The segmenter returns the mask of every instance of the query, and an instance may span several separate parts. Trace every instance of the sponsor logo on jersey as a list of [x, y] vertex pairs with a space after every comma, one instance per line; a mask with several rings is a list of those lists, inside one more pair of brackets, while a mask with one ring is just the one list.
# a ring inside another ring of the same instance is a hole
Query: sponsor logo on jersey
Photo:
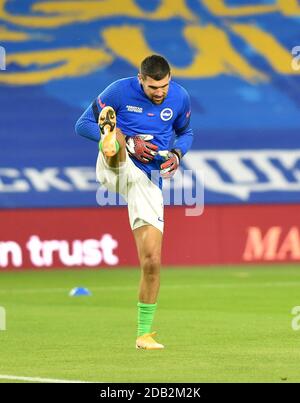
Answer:
[[163, 121], [169, 121], [173, 116], [173, 110], [170, 108], [165, 108], [161, 111], [160, 116]]
[[132, 112], [139, 113], [143, 113], [143, 109], [144, 108], [135, 106], [127, 105], [126, 104], [127, 111]]

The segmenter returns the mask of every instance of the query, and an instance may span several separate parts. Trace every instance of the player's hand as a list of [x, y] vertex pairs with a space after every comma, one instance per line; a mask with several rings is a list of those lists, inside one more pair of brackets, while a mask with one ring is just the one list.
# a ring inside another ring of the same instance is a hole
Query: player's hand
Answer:
[[126, 143], [126, 147], [129, 153], [133, 156], [140, 161], [144, 163], [150, 163], [155, 157], [157, 155], [158, 147], [149, 141], [153, 139], [153, 135], [139, 135], [137, 136], [128, 137]]
[[161, 164], [160, 167], [160, 174], [162, 178], [167, 179], [173, 177], [177, 170], [179, 166], [180, 162], [179, 156], [175, 153], [171, 151], [167, 151], [169, 152], [162, 152], [166, 154], [162, 154], [166, 160], [166, 161]]

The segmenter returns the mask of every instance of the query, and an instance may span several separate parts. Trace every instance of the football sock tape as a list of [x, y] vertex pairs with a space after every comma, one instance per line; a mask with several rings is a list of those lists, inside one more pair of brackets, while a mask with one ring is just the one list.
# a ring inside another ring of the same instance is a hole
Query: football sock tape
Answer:
[[138, 305], [138, 326], [137, 335], [140, 336], [147, 333], [150, 333], [153, 320], [157, 305], [157, 303], [153, 304], [147, 304], [139, 302], [138, 301], [137, 307]]
[[[118, 153], [120, 148], [120, 146], [117, 140], [115, 141], [116, 147], [116, 153]], [[100, 141], [98, 145], [100, 151], [102, 152], [102, 141]]]

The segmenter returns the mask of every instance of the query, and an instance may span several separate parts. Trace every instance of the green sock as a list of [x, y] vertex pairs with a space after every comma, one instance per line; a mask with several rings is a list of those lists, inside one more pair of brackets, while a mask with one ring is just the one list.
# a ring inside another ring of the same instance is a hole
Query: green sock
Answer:
[[157, 303], [153, 304], [147, 304], [139, 302], [138, 301], [137, 307], [138, 305], [138, 336], [151, 332], [151, 328], [155, 312], [157, 305]]
[[[116, 141], [116, 150], [117, 150], [116, 152], [117, 154], [120, 148], [120, 146], [117, 140]], [[102, 142], [101, 140], [98, 144], [99, 149], [102, 153]]]

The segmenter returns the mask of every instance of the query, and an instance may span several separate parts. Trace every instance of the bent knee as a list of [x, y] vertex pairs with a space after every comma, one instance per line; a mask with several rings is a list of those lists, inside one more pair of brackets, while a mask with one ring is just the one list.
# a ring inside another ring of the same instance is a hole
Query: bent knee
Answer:
[[157, 274], [159, 272], [160, 268], [161, 261], [160, 256], [159, 254], [150, 254], [146, 256], [145, 256], [143, 260], [142, 261], [142, 265], [145, 273], [151, 275]]

